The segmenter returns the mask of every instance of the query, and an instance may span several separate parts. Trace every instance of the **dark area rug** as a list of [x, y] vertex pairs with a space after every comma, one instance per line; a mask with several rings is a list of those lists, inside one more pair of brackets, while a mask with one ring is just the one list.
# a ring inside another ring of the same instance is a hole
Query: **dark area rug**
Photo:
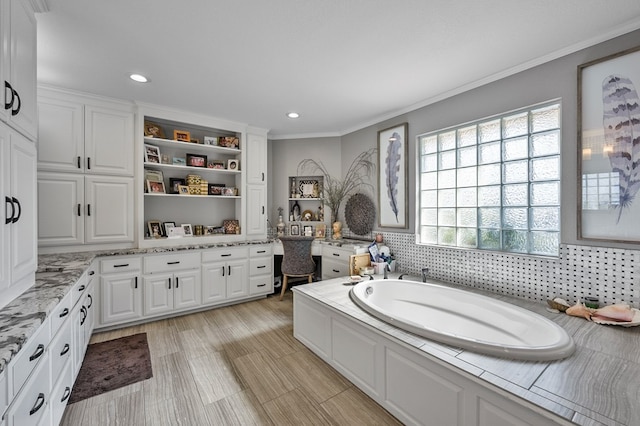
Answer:
[[73, 403], [128, 385], [153, 377], [150, 356], [146, 333], [141, 333], [104, 342], [92, 344], [88, 346], [85, 357], [75, 382], [69, 404]]

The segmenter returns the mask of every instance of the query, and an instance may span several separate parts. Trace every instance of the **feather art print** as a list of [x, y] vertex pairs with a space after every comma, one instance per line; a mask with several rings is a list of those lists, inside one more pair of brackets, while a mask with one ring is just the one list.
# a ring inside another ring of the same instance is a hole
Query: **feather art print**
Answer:
[[388, 141], [385, 170], [387, 193], [392, 211], [395, 214], [396, 222], [398, 222], [398, 216], [399, 212], [398, 203], [398, 187], [399, 179], [398, 175], [400, 168], [401, 158], [402, 138], [398, 132], [394, 132]]
[[634, 84], [629, 78], [619, 75], [609, 75], [603, 81], [603, 123], [605, 135], [605, 143], [613, 148], [608, 154], [613, 173], [619, 174], [619, 209], [617, 223], [619, 223], [623, 210], [630, 207], [640, 187], [640, 103]]

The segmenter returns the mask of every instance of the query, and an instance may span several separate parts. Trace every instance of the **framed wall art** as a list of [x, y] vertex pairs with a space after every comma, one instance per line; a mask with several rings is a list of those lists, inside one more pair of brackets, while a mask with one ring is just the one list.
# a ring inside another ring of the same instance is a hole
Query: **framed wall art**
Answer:
[[637, 219], [640, 215], [640, 101], [638, 93], [640, 89], [640, 47], [638, 47], [583, 64], [578, 66], [578, 238], [622, 242], [640, 242], [640, 229], [637, 225]]
[[379, 227], [408, 228], [407, 193], [407, 151], [408, 124], [404, 123], [378, 132], [378, 189]]

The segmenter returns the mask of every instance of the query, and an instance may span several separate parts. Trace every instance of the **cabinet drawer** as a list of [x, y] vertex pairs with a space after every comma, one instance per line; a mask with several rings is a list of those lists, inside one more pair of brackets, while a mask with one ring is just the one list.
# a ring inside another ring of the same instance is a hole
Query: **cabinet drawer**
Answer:
[[338, 262], [334, 261], [330, 258], [327, 259], [323, 257], [322, 266], [322, 279], [325, 280], [333, 278], [341, 277], [345, 277], [349, 275], [349, 268], [347, 262]]
[[102, 274], [117, 273], [124, 272], [137, 271], [141, 269], [141, 257], [129, 257], [127, 258], [117, 257], [115, 258], [105, 259], [100, 261], [100, 270]]
[[29, 339], [9, 365], [10, 396], [14, 397], [22, 387], [31, 373], [38, 364], [43, 362], [46, 357], [46, 350], [51, 340], [50, 329], [50, 320], [46, 320], [35, 333]]
[[347, 262], [352, 254], [354, 254], [354, 251], [350, 249], [344, 249], [332, 246], [324, 245], [322, 251], [323, 261], [332, 259], [335, 260]]
[[51, 424], [56, 425], [60, 424], [61, 419], [64, 413], [71, 391], [74, 381], [72, 369], [72, 363], [68, 363], [59, 378], [57, 383], [53, 382], [54, 388], [51, 393], [50, 403], [51, 407]]
[[261, 276], [251, 277], [249, 281], [249, 291], [251, 295], [260, 294], [268, 294], [273, 292], [273, 280], [271, 275], [265, 275]]
[[71, 291], [62, 300], [54, 309], [50, 315], [51, 320], [51, 324], [52, 336], [59, 332], [63, 327], [63, 325], [69, 316], [72, 308], [72, 301], [73, 299]]
[[246, 258], [248, 251], [246, 246], [241, 247], [231, 247], [225, 248], [206, 251], [202, 252], [202, 263], [211, 262], [233, 260]]
[[48, 405], [50, 397], [51, 385], [47, 355], [45, 353], [41, 362], [36, 368], [20, 394], [14, 401], [8, 413], [9, 424], [13, 425], [28, 426], [36, 426], [46, 413], [47, 414], [49, 406]]
[[260, 258], [250, 259], [249, 264], [249, 272], [250, 276], [262, 275], [266, 274], [271, 275], [273, 270], [273, 257], [264, 257]]
[[273, 252], [273, 246], [270, 244], [266, 245], [261, 245], [249, 246], [249, 257], [251, 258], [261, 256], [271, 256]]
[[[8, 404], [8, 396], [7, 379], [7, 375], [6, 370], [0, 373], [0, 415], [5, 412]], [[0, 423], [0, 424], [4, 425], [4, 423]]]
[[201, 260], [200, 253], [196, 252], [190, 253], [175, 253], [144, 257], [144, 264], [143, 273], [147, 274], [163, 272], [169, 272], [188, 269], [199, 269], [201, 265]]
[[68, 322], [59, 332], [52, 342], [49, 347], [49, 356], [51, 364], [51, 377], [54, 382], [57, 380], [60, 373], [66, 366], [69, 362], [72, 353], [71, 328], [72, 330], [71, 322]]

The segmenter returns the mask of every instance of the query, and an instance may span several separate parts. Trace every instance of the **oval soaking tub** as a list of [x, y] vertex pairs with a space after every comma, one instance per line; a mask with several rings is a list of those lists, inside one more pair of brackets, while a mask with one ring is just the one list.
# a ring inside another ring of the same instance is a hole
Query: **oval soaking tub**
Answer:
[[541, 361], [555, 360], [570, 356], [576, 350], [573, 340], [563, 328], [545, 317], [520, 307], [485, 296], [466, 291], [435, 284], [389, 279], [364, 281], [355, 285], [350, 292], [351, 299], [361, 308], [373, 316], [397, 327], [432, 340], [477, 352], [501, 357], [524, 360]]

